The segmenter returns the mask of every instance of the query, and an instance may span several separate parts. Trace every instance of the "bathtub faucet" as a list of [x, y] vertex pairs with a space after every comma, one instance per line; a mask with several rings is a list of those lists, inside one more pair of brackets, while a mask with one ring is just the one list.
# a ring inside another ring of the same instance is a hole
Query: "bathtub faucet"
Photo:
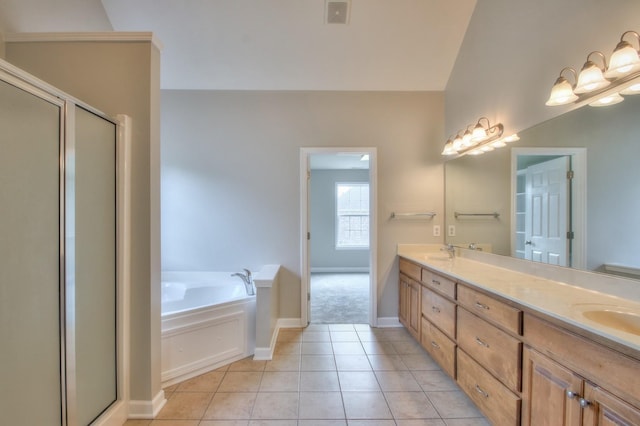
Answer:
[[255, 295], [255, 291], [254, 286], [252, 275], [250, 270], [246, 269], [244, 269], [244, 273], [234, 273], [230, 275], [232, 276], [236, 276], [240, 277], [243, 281], [248, 296], [249, 295]]

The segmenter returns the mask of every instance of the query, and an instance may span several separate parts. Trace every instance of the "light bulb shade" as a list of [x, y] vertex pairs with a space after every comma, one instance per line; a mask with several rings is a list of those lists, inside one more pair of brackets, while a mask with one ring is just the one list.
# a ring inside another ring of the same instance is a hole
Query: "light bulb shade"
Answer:
[[550, 96], [546, 103], [547, 106], [556, 106], [568, 104], [573, 102], [577, 100], [578, 96], [574, 92], [573, 88], [566, 78], [560, 76], [556, 81], [553, 86], [551, 91]]
[[453, 143], [451, 139], [449, 139], [445, 144], [443, 151], [442, 151], [441, 155], [448, 156], [454, 155], [458, 153], [457, 152], [453, 147]]
[[639, 53], [632, 45], [625, 41], [621, 41], [617, 46], [610, 59], [609, 67], [604, 76], [607, 78], [620, 78], [640, 70], [640, 57]]
[[458, 135], [456, 135], [456, 136], [452, 143], [452, 146], [454, 150], [458, 151], [464, 147], [463, 144], [462, 138]]
[[520, 139], [517, 133], [515, 133], [511, 135], [504, 138], [504, 142], [509, 143], [515, 142], [519, 140], [521, 140]]
[[506, 145], [505, 141], [503, 139], [499, 139], [495, 141], [490, 143], [491, 146], [495, 148], [499, 148], [507, 146]]
[[610, 83], [603, 75], [603, 70], [597, 66], [594, 62], [588, 60], [584, 65], [578, 77], [578, 81], [574, 90], [574, 94], [580, 94], [587, 93], [607, 87]]
[[478, 123], [474, 128], [471, 137], [474, 142], [480, 142], [486, 139], [487, 139], [487, 134], [486, 130], [482, 125]]
[[617, 93], [615, 93], [601, 98], [589, 104], [590, 106], [597, 107], [613, 105], [621, 102], [625, 99]]
[[624, 89], [620, 92], [620, 94], [625, 95], [629, 95], [640, 94], [640, 83], [638, 83], [630, 86]]
[[467, 129], [464, 133], [462, 137], [462, 143], [463, 147], [469, 147], [474, 145], [475, 143], [476, 142], [472, 140], [472, 133]]

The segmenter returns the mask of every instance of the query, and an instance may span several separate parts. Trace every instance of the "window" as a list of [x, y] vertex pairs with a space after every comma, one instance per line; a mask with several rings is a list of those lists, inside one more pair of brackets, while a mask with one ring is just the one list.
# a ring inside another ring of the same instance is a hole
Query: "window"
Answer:
[[336, 211], [337, 215], [336, 238], [336, 248], [369, 248], [369, 183], [336, 183]]

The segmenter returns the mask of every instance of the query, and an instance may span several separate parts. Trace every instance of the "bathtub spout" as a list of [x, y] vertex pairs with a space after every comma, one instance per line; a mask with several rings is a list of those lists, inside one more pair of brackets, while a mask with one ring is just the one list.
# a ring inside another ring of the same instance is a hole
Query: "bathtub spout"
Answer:
[[248, 269], [244, 269], [245, 273], [234, 273], [230, 275], [232, 276], [236, 276], [241, 278], [245, 286], [246, 291], [248, 296], [249, 295], [255, 295], [255, 291], [254, 287], [253, 280], [251, 273]]

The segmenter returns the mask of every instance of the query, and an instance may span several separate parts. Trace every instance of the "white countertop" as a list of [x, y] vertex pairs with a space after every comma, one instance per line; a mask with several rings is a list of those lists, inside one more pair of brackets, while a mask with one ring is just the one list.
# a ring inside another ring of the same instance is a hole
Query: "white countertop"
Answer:
[[407, 246], [398, 246], [398, 255], [428, 267], [433, 270], [473, 285], [521, 305], [551, 317], [632, 349], [640, 355], [640, 335], [623, 331], [617, 328], [606, 326], [585, 317], [583, 313], [590, 311], [607, 310], [640, 315], [640, 303], [601, 292], [512, 270], [459, 256], [449, 260], [447, 253], [423, 246]]

